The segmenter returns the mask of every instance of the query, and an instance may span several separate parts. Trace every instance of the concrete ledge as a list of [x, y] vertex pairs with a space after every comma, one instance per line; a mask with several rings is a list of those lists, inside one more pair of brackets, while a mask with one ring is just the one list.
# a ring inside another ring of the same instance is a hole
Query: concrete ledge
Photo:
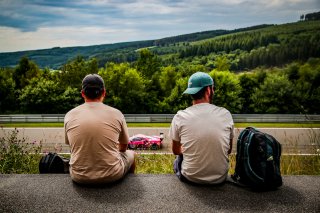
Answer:
[[219, 186], [195, 186], [180, 182], [174, 175], [129, 175], [122, 181], [118, 183], [102, 187], [87, 187], [79, 186], [73, 183], [68, 175], [18, 175], [0, 175], [0, 212], [320, 212], [320, 176], [284, 176], [284, 185], [277, 190], [266, 192], [255, 192], [245, 188], [241, 188], [229, 183]]

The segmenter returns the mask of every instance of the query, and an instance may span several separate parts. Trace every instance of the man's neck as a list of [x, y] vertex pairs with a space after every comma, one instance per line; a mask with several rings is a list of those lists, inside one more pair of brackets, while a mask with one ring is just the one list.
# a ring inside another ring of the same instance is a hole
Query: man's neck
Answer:
[[103, 102], [103, 98], [93, 99], [89, 99], [85, 98], [85, 102], [88, 103], [93, 103], [94, 102], [99, 103]]
[[101, 101], [99, 100], [85, 100], [85, 103], [101, 103]]
[[204, 103], [208, 103], [210, 102], [204, 99], [199, 99], [197, 100], [193, 100], [192, 104], [194, 105]]

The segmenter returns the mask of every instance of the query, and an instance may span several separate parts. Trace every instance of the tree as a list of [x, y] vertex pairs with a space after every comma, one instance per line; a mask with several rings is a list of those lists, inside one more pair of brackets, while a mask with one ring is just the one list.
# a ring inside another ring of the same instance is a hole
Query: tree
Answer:
[[320, 20], [320, 11], [318, 12], [310, 13], [305, 15], [305, 19], [306, 21], [311, 20]]
[[241, 88], [240, 86], [238, 77], [235, 74], [228, 71], [221, 71], [214, 70], [208, 74], [213, 78], [214, 82], [215, 94], [214, 92], [213, 102], [215, 105], [224, 107], [233, 113], [239, 113], [241, 108], [242, 108], [242, 102], [239, 96], [241, 92]]
[[167, 66], [169, 67], [162, 67], [161, 70], [159, 77], [159, 82], [162, 92], [162, 96], [165, 97], [169, 96], [171, 92], [175, 86], [176, 82], [178, 76], [177, 75], [176, 68], [172, 66]]
[[184, 90], [187, 88], [188, 82], [188, 77], [184, 77], [186, 78], [178, 78], [175, 86], [168, 97], [164, 98], [164, 100], [163, 101], [159, 103], [159, 112], [162, 113], [175, 113], [178, 111], [187, 107], [191, 104], [191, 97], [188, 95], [183, 95]]
[[14, 71], [13, 77], [17, 89], [21, 89], [25, 87], [29, 82], [32, 78], [39, 77], [40, 75], [40, 71], [38, 67], [35, 63], [31, 61], [26, 57], [22, 57], [19, 62], [18, 66], [15, 69], [15, 73]]
[[198, 72], [208, 72], [207, 68], [203, 65], [196, 64], [185, 62], [183, 62], [177, 66], [178, 70], [182, 77], [188, 77], [192, 75], [193, 73]]
[[145, 90], [146, 86], [146, 81], [142, 77], [140, 73], [136, 69], [129, 67], [131, 66], [127, 63], [116, 64], [112, 63], [108, 63], [105, 68], [100, 70], [99, 73], [103, 78], [105, 82], [106, 92], [106, 98], [105, 102], [110, 105], [120, 110], [125, 113], [148, 113], [149, 105], [148, 106], [147, 94]]
[[74, 107], [81, 102], [81, 98], [79, 90], [76, 88], [67, 87], [67, 89], [61, 88], [58, 83], [54, 81], [41, 78], [33, 78], [30, 82], [30, 84], [23, 88], [19, 96], [19, 100], [21, 105], [22, 112], [33, 113], [65, 113]]
[[13, 77], [14, 70], [10, 68], [0, 68], [0, 111], [1, 113], [14, 112], [18, 109], [18, 104], [16, 100], [17, 98], [17, 92], [15, 88], [15, 80], [14, 82], [12, 75]]
[[153, 75], [154, 74], [160, 70], [160, 62], [159, 58], [148, 49], [142, 49], [140, 50], [139, 51], [139, 55], [138, 59], [136, 63], [136, 69], [141, 73], [144, 78], [150, 79]]
[[242, 102], [242, 106], [241, 113], [252, 113], [254, 110], [254, 106], [253, 102], [252, 97], [254, 93], [254, 89], [258, 87], [259, 86], [258, 81], [258, 80], [256, 77], [255, 73], [251, 72], [246, 72], [248, 73], [241, 73], [239, 76], [239, 83], [241, 86], [241, 91], [239, 95], [239, 97]]
[[98, 73], [98, 64], [97, 59], [93, 58], [87, 61], [81, 56], [78, 56], [77, 58], [69, 62], [62, 67], [59, 76], [61, 86], [65, 88], [69, 86], [72, 88], [78, 88], [80, 91], [82, 80], [87, 74], [91, 74]]
[[227, 55], [222, 55], [224, 56], [220, 56], [215, 59], [215, 64], [214, 62], [215, 68], [216, 70], [221, 71], [229, 71], [230, 69], [230, 65], [231, 67], [229, 59], [225, 56]]
[[299, 67], [298, 76], [300, 78], [294, 81], [295, 88], [294, 93], [296, 97], [296, 100], [299, 100], [300, 112], [303, 113], [320, 113], [319, 107], [320, 103], [320, 59], [314, 59], [310, 58], [308, 62]]
[[266, 78], [264, 82], [260, 87], [256, 88], [252, 97], [253, 100], [255, 113], [288, 113], [293, 112], [296, 107], [297, 107], [295, 101], [293, 94], [293, 86], [286, 76], [282, 74], [275, 74], [269, 73]]

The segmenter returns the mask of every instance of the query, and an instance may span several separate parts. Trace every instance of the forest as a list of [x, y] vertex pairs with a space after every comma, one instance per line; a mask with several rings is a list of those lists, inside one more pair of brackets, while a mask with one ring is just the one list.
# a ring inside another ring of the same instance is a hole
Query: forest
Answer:
[[320, 114], [320, 21], [303, 20], [298, 22], [280, 25], [263, 25], [233, 32], [217, 32], [209, 38], [206, 33], [200, 33], [189, 36], [174, 37], [147, 43], [142, 42], [138, 45], [130, 43], [114, 49], [88, 57], [80, 54], [55, 69], [38, 65], [32, 58], [22, 54], [16, 66], [1, 66], [0, 71], [0, 114], [17, 113], [59, 113], [63, 114], [83, 102], [80, 93], [82, 80], [85, 75], [91, 73], [97, 73], [104, 78], [107, 94], [105, 103], [119, 109], [124, 113], [174, 113], [191, 105], [191, 97], [181, 94], [187, 86], [188, 77], [196, 71], [206, 72], [213, 77], [215, 84], [215, 94], [213, 98], [213, 104], [227, 108], [232, 113], [275, 113]]

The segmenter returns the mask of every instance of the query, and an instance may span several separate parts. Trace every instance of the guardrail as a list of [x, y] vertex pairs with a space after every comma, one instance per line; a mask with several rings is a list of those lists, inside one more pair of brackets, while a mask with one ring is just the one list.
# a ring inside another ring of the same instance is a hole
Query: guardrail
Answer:
[[[320, 122], [320, 115], [314, 115], [292, 114], [232, 114], [235, 123], [265, 122], [269, 122], [276, 123], [276, 122], [283, 123], [315, 123]], [[10, 114], [8, 115], [0, 115], [0, 123], [33, 123], [56, 122], [63, 122], [65, 114]], [[124, 114], [127, 123], [132, 123], [134, 122], [139, 123], [145, 122], [146, 123], [170, 123], [174, 115], [175, 114]]]

